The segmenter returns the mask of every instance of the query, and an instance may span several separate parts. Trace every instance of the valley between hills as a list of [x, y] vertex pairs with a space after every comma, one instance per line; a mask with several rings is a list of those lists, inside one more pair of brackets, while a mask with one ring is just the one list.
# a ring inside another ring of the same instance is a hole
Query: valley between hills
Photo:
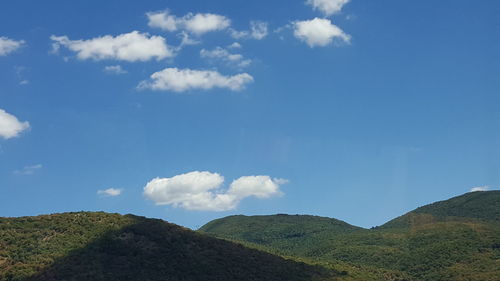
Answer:
[[336, 219], [308, 215], [230, 216], [212, 221], [195, 231], [157, 219], [99, 212], [78, 212], [14, 218], [0, 218], [0, 281], [97, 280], [185, 281], [190, 280], [210, 281], [283, 280], [291, 281], [354, 280], [473, 280], [500, 281], [500, 191], [468, 192], [457, 197], [423, 206], [372, 229], [364, 229]]

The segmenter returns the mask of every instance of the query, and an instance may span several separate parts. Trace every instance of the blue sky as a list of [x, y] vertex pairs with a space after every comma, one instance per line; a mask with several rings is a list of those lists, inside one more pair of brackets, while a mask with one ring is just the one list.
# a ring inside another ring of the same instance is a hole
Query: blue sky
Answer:
[[18, 0], [0, 3], [0, 216], [17, 216], [69, 211], [98, 210], [156, 217], [195, 229], [210, 220], [232, 214], [310, 214], [333, 217], [364, 227], [379, 225], [418, 206], [469, 192], [472, 188], [495, 189], [500, 185], [500, 55], [500, 2], [491, 0], [417, 1], [320, 0], [304, 1], [33, 1]]

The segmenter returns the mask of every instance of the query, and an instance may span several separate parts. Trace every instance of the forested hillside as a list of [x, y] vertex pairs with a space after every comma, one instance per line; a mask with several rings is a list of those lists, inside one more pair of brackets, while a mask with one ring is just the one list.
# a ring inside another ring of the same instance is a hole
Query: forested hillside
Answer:
[[500, 198], [500, 191], [470, 193], [447, 200], [435, 203], [419, 208], [384, 225], [373, 229], [361, 229], [333, 219], [304, 216], [233, 216], [217, 220], [202, 227], [200, 231], [219, 237], [256, 245], [273, 253], [305, 258], [325, 263], [341, 261], [350, 264], [404, 272], [416, 280], [500, 280], [500, 226], [499, 222]]
[[217, 239], [162, 221], [129, 215], [123, 216], [116, 214], [81, 212], [18, 218], [0, 218], [0, 281], [8, 281], [83, 280], [87, 281], [98, 280], [163, 280], [222, 280], [336, 280], [335, 276], [345, 276], [347, 274], [293, 261], [226, 241]]
[[0, 281], [97, 280], [160, 280], [164, 281], [175, 280], [270, 280], [312, 281], [331, 280], [475, 280], [500, 281], [500, 223], [498, 219], [500, 191], [471, 193], [421, 207], [374, 229], [363, 229], [335, 219], [304, 215], [232, 216], [212, 221], [196, 232], [161, 220], [128, 215], [110, 214], [99, 212], [82, 212], [15, 218], [0, 218]]

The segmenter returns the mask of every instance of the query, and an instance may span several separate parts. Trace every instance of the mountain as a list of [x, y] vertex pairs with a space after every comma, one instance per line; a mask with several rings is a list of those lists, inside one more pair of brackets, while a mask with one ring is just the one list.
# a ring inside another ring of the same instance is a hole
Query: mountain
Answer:
[[388, 222], [381, 227], [385, 228], [407, 227], [434, 222], [467, 221], [474, 221], [493, 222], [500, 223], [500, 191], [480, 191], [476, 192], [472, 192], [446, 200], [433, 203], [416, 209], [406, 214]]
[[222, 280], [261, 281], [288, 280], [293, 281], [360, 280], [451, 280], [455, 281], [470, 280], [500, 281], [500, 226], [499, 215], [500, 193], [496, 191], [471, 193], [420, 207], [375, 229], [363, 229], [335, 219], [304, 215], [232, 216], [209, 222], [197, 232], [160, 220], [128, 215], [111, 214], [100, 212], [80, 212], [16, 218], [0, 218], [0, 281], [47, 281], [51, 280], [84, 281], [124, 280], [160, 281], [213, 281]]
[[306, 215], [293, 215], [277, 214], [279, 215], [257, 216], [242, 216], [244, 215], [231, 216], [212, 221], [201, 227], [198, 231], [208, 233], [215, 233], [219, 236], [226, 238], [237, 240], [243, 240], [252, 243], [267, 245], [273, 245], [284, 240], [294, 240], [304, 241], [309, 240], [313, 241], [325, 235], [332, 236], [330, 235], [341, 234], [361, 229], [357, 227], [336, 219]]
[[139, 280], [143, 281], [196, 280], [204, 281], [219, 280], [224, 281], [239, 280], [336, 280], [336, 276], [348, 277], [346, 272], [340, 272], [286, 259], [227, 241], [210, 237], [164, 221], [135, 216], [101, 213], [80, 212], [17, 218], [0, 218], [0, 280], [4, 281], [93, 280]]
[[[333, 219], [304, 216], [286, 216], [282, 215], [245, 217], [240, 216], [223, 218], [209, 223], [201, 228], [201, 232], [259, 248], [277, 254], [312, 260], [322, 263], [343, 263], [364, 268], [376, 268], [400, 272], [415, 280], [500, 280], [500, 198], [500, 191], [470, 193], [421, 207], [374, 229], [364, 229], [355, 227]], [[340, 222], [335, 227], [328, 226], [328, 222]]]

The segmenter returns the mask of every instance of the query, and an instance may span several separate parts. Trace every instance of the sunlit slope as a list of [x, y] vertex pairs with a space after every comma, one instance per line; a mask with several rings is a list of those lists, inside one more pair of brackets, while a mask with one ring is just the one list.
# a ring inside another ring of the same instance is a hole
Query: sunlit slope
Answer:
[[[256, 244], [274, 253], [334, 263], [339, 261], [351, 264], [405, 272], [417, 280], [500, 280], [500, 226], [497, 215], [500, 209], [500, 193], [496, 191], [470, 193], [419, 208], [376, 229], [360, 229], [344, 223], [330, 229], [319, 227], [320, 231], [309, 231], [318, 228], [316, 217], [304, 216], [274, 216], [270, 219], [264, 216], [246, 217], [231, 217], [220, 219], [203, 226], [200, 230], [218, 237]], [[326, 221], [335, 219], [321, 218]], [[293, 217], [298, 223], [293, 223]]]
[[[214, 234], [226, 238], [241, 240], [264, 245], [275, 246], [282, 248], [289, 246], [294, 250], [305, 250], [311, 247], [306, 241], [317, 241], [318, 238], [355, 231], [361, 228], [350, 225], [342, 221], [334, 219], [322, 217], [305, 215], [291, 215], [277, 214], [279, 215], [259, 216], [245, 216], [241, 215], [235, 216], [231, 216], [212, 221], [200, 228], [200, 231]], [[304, 249], [293, 249], [295, 246]], [[293, 243], [293, 241], [298, 241], [301, 243]], [[282, 241], [288, 241], [283, 245]], [[292, 244], [287, 242], [292, 240]]]
[[234, 280], [336, 280], [335, 276], [347, 274], [288, 260], [227, 241], [216, 239], [163, 221], [129, 215], [123, 216], [116, 214], [81, 212], [18, 218], [0, 218], [0, 280], [31, 280], [35, 281], [54, 280], [138, 280], [142, 281], [155, 280], [167, 281], [172, 280], [219, 280], [223, 281]]
[[485, 191], [483, 192], [472, 192], [446, 200], [433, 203], [416, 209], [404, 215], [390, 221], [382, 226], [383, 228], [406, 227], [434, 222], [467, 221], [476, 221], [500, 223], [500, 191]]

